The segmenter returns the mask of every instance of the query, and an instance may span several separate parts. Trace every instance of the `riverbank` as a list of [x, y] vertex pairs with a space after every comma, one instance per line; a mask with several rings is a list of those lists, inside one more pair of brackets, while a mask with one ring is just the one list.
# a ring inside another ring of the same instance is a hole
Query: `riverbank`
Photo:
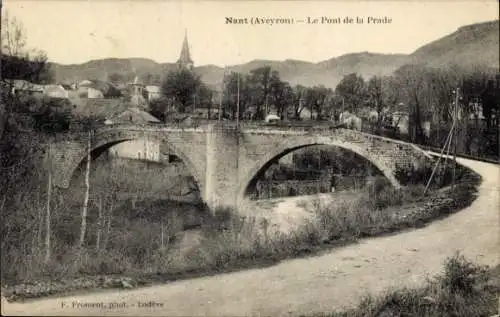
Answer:
[[[2, 315], [75, 315], [88, 316], [119, 315], [136, 316], [140, 315], [157, 316], [296, 316], [355, 308], [366, 295], [376, 295], [392, 287], [418, 287], [425, 284], [427, 276], [439, 274], [442, 270], [444, 261], [458, 250], [467, 258], [480, 265], [498, 266], [498, 209], [500, 205], [498, 193], [499, 187], [498, 180], [499, 166], [460, 159], [460, 163], [472, 168], [482, 176], [483, 180], [478, 189], [477, 198], [470, 206], [448, 217], [433, 222], [422, 228], [384, 237], [361, 239], [359, 243], [304, 258], [287, 260], [269, 267], [258, 269], [250, 269], [228, 274], [192, 279], [126, 291], [109, 291], [62, 297], [39, 299], [31, 303], [3, 303]], [[132, 304], [145, 299], [161, 304], [161, 308], [148, 309], [129, 307], [104, 311], [99, 308], [77, 309], [61, 308], [61, 302], [123, 302]]]
[[[274, 203], [273, 213], [257, 212], [254, 217], [243, 218], [231, 216], [202, 228], [199, 233], [190, 236], [191, 241], [187, 247], [180, 248], [174, 245], [167, 252], [159, 254], [149, 270], [130, 270], [123, 274], [95, 274], [91, 275], [79, 274], [70, 278], [50, 278], [11, 285], [3, 285], [2, 293], [10, 302], [48, 296], [71, 294], [102, 289], [125, 288], [133, 288], [178, 280], [211, 275], [251, 268], [268, 266], [290, 258], [322, 254], [336, 247], [354, 243], [363, 238], [387, 235], [407, 229], [421, 227], [433, 220], [442, 218], [471, 204], [475, 200], [476, 187], [480, 181], [479, 175], [469, 172], [453, 190], [449, 187], [441, 189], [424, 198], [411, 192], [398, 198], [394, 192], [387, 192], [383, 198], [370, 199], [372, 193], [353, 199], [354, 193], [344, 195], [343, 204], [329, 205], [337, 196], [296, 197], [271, 201], [261, 201], [256, 204], [267, 208]], [[266, 235], [262, 237], [262, 219], [266, 224]], [[374, 204], [389, 203], [388, 207], [376, 208]], [[181, 243], [186, 240], [181, 237], [184, 233], [178, 238]], [[290, 226], [295, 223], [302, 225]]]

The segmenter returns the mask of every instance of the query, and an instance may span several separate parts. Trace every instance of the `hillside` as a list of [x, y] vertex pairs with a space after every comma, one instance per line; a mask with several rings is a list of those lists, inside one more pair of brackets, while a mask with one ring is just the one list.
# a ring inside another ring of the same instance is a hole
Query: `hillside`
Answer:
[[[247, 73], [253, 69], [267, 65], [278, 71], [283, 79], [288, 81], [292, 84], [313, 85], [323, 85], [334, 88], [343, 76], [352, 72], [358, 72], [366, 78], [375, 75], [383, 75], [390, 74], [402, 65], [410, 63], [422, 63], [430, 66], [439, 67], [449, 64], [459, 64], [463, 66], [485, 65], [499, 68], [499, 20], [459, 27], [456, 31], [421, 47], [410, 55], [398, 54], [383, 54], [364, 52], [347, 54], [316, 63], [289, 59], [282, 61], [260, 60], [254, 60], [244, 64], [230, 66], [227, 70]], [[123, 74], [145, 76], [149, 74], [156, 76], [161, 76], [174, 67], [174, 63], [165, 63], [161, 64], [149, 59], [141, 58], [119, 59], [113, 58], [98, 60], [94, 60], [83, 64], [73, 65], [52, 64], [53, 71], [58, 82], [69, 82], [87, 79], [104, 79], [107, 74], [119, 73]], [[221, 67], [214, 65], [203, 65], [195, 68], [195, 72], [201, 76], [204, 82], [214, 88], [220, 87], [224, 71]]]
[[423, 62], [431, 66], [442, 66], [446, 64], [458, 64], [466, 66], [470, 66], [478, 64], [499, 68], [499, 20], [475, 24], [461, 27], [455, 32], [440, 39], [423, 46], [415, 51], [411, 56], [414, 61]]
[[172, 68], [173, 64], [160, 64], [150, 59], [142, 58], [119, 59], [117, 58], [107, 58], [109, 59], [94, 60], [81, 64], [63, 65], [55, 63], [51, 63], [51, 68], [58, 82], [67, 82], [80, 81], [86, 79], [97, 79], [104, 80], [106, 76], [114, 73], [118, 73], [123, 75], [136, 74], [140, 76], [144, 76], [149, 73], [153, 74], [161, 74]]

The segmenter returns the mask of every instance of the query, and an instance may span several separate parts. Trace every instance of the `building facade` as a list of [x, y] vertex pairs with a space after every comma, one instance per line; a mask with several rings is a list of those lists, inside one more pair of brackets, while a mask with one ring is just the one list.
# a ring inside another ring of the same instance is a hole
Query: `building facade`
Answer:
[[149, 102], [160, 99], [161, 95], [161, 87], [156, 85], [147, 85], [145, 88], [147, 99]]
[[109, 152], [110, 156], [120, 158], [137, 160], [153, 162], [160, 162], [160, 146], [159, 142], [151, 141], [145, 138], [140, 140], [127, 141], [116, 145], [110, 148]]

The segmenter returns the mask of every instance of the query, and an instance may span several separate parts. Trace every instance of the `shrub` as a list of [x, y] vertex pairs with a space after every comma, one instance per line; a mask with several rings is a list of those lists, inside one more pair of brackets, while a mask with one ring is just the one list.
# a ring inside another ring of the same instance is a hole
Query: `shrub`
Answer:
[[439, 281], [445, 290], [450, 293], [459, 293], [465, 296], [471, 296], [475, 291], [474, 286], [479, 283], [483, 283], [488, 279], [487, 274], [487, 268], [479, 266], [467, 260], [464, 256], [457, 253], [445, 262], [445, 270], [443, 275], [438, 278]]
[[425, 286], [418, 288], [405, 288], [389, 290], [378, 296], [365, 296], [356, 308], [342, 312], [335, 312], [324, 314], [318, 314], [314, 316], [348, 317], [355, 317], [382, 316], [386, 317], [407, 316], [430, 317], [468, 317], [491, 316], [497, 312], [498, 296], [500, 289], [500, 284], [497, 279], [492, 289], [485, 286], [493, 280], [493, 273], [490, 269], [473, 263], [457, 252], [455, 255], [445, 260], [443, 273], [428, 281]]

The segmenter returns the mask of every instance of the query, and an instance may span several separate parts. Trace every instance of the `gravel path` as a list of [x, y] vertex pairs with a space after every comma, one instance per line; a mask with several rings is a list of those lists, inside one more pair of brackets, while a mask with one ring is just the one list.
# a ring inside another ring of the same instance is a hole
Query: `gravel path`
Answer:
[[[459, 249], [466, 257], [482, 264], [495, 265], [499, 263], [498, 245], [499, 223], [499, 185], [500, 170], [497, 165], [460, 159], [460, 163], [477, 171], [483, 178], [478, 199], [469, 207], [444, 219], [433, 223], [424, 228], [385, 237], [363, 240], [358, 244], [335, 250], [320, 256], [286, 261], [271, 267], [176, 282], [170, 284], [134, 290], [116, 290], [62, 298], [49, 298], [26, 303], [2, 303], [2, 315], [66, 315], [191, 316], [274, 316], [293, 315], [315, 311], [327, 311], [355, 305], [365, 292], [377, 293], [389, 287], [404, 285], [415, 285], [423, 282], [425, 277], [440, 272], [444, 259]], [[102, 302], [109, 307], [83, 307]], [[110, 302], [128, 306], [111, 308]], [[147, 303], [154, 307], [143, 307]]]

